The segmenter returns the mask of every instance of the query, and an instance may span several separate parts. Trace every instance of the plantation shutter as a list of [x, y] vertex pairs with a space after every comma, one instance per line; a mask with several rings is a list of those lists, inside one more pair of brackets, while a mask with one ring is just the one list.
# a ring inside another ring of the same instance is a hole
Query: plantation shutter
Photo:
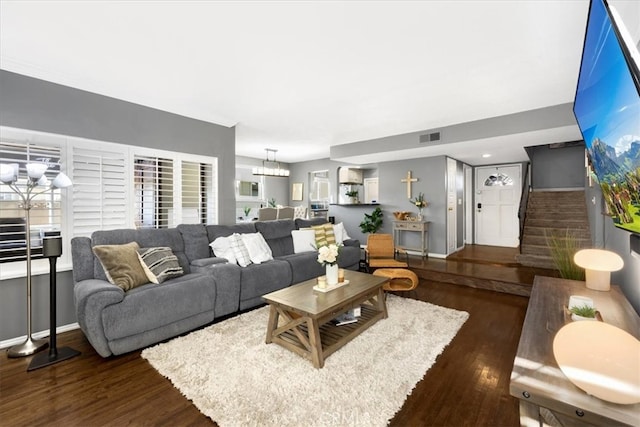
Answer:
[[90, 236], [95, 230], [105, 230], [131, 227], [127, 212], [129, 203], [127, 181], [126, 155], [122, 150], [90, 149], [77, 145], [72, 145], [73, 216], [73, 236]]
[[214, 191], [213, 173], [214, 165], [210, 163], [204, 163], [188, 161], [181, 161], [181, 200], [182, 214], [180, 218], [175, 218], [176, 221], [187, 224], [209, 224], [213, 223], [215, 218], [214, 203], [215, 196]]
[[[0, 183], [0, 262], [8, 262], [26, 259], [26, 218], [23, 200], [8, 185]], [[26, 192], [27, 175], [26, 168], [27, 163], [46, 163], [48, 167], [45, 175], [51, 182], [61, 170], [60, 164], [61, 150], [60, 146], [50, 146], [33, 143], [0, 141], [0, 163], [7, 164], [17, 163], [19, 167], [19, 178], [17, 184], [21, 191]], [[37, 257], [42, 254], [42, 237], [46, 234], [60, 234], [62, 217], [61, 196], [61, 189], [46, 190], [32, 199], [30, 214], [30, 225], [31, 248], [33, 257]], [[35, 194], [47, 189], [49, 185], [42, 185], [34, 188], [31, 194]]]
[[135, 224], [137, 228], [166, 228], [172, 225], [174, 208], [174, 164], [172, 159], [141, 155], [135, 154], [134, 159], [134, 196]]

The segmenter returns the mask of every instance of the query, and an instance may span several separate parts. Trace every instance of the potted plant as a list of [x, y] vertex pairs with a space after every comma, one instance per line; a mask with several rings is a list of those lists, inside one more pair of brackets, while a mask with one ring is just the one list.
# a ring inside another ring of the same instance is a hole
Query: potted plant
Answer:
[[596, 320], [596, 312], [595, 308], [589, 305], [585, 304], [586, 305], [576, 306], [572, 307], [570, 310], [572, 314], [572, 320]]
[[375, 233], [382, 227], [383, 221], [383, 214], [381, 209], [378, 207], [370, 214], [364, 214], [364, 219], [359, 225], [363, 233]]
[[422, 220], [423, 216], [423, 208], [427, 207], [428, 203], [425, 198], [423, 193], [421, 191], [416, 198], [412, 200], [409, 201], [419, 209], [418, 220]]
[[268, 207], [275, 208], [277, 207], [276, 199], [272, 197], [272, 198], [268, 200]]
[[358, 197], [359, 193], [358, 190], [348, 190], [350, 191], [346, 191], [345, 194], [348, 198], [349, 197], [351, 203], [353, 204], [357, 204], [358, 202]]
[[245, 219], [249, 219], [249, 216], [251, 212], [251, 207], [247, 206], [244, 206], [243, 209], [244, 214], [245, 218]]
[[582, 281], [585, 277], [585, 271], [581, 267], [577, 266], [573, 260], [574, 255], [580, 248], [578, 241], [574, 235], [567, 229], [563, 235], [555, 232], [545, 232], [545, 239], [550, 251], [551, 257], [556, 268], [559, 272], [562, 278]]

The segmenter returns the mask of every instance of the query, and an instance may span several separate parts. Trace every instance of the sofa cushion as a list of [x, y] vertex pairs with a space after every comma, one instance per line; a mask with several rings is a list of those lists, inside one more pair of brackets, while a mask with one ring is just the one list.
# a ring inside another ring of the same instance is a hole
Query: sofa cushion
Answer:
[[306, 229], [302, 230], [295, 230], [291, 231], [294, 249], [294, 253], [311, 252], [315, 252], [316, 250], [315, 231], [311, 229]]
[[324, 266], [317, 262], [317, 253], [315, 252], [311, 253], [307, 252], [305, 253], [299, 253], [281, 257], [279, 259], [289, 262], [292, 273], [292, 283], [296, 284], [325, 274], [326, 270]]
[[[106, 245], [123, 244], [131, 242], [137, 242], [140, 247], [170, 247], [172, 251], [177, 258], [185, 273], [190, 273], [189, 260], [185, 253], [185, 240], [183, 240], [182, 234], [176, 229], [119, 229], [117, 230], [103, 230], [94, 232], [91, 237], [92, 241], [92, 246], [101, 245]], [[100, 262], [96, 259], [94, 265], [94, 278], [107, 280]]]
[[230, 236], [235, 233], [243, 234], [246, 233], [254, 233], [258, 230], [256, 230], [255, 222], [249, 222], [245, 223], [231, 225], [208, 225], [204, 228], [206, 228], [208, 237], [210, 242], [214, 241], [217, 237], [226, 237]]
[[237, 261], [235, 256], [234, 251], [231, 246], [231, 242], [229, 237], [220, 236], [213, 241], [209, 245], [212, 249], [215, 256], [227, 259], [229, 263], [235, 264]]
[[216, 292], [215, 277], [199, 274], [188, 274], [183, 276], [166, 281], [160, 285], [149, 284], [141, 286], [130, 291], [120, 303], [106, 306], [101, 313], [105, 336], [110, 341], [153, 331], [202, 313], [209, 313], [209, 321], [213, 321]]
[[269, 246], [266, 242], [261, 233], [257, 232], [258, 233], [249, 233], [241, 235], [242, 241], [248, 252], [251, 262], [255, 264], [259, 264], [273, 259], [272, 252]]
[[184, 251], [189, 261], [192, 262], [197, 259], [207, 258], [211, 256], [210, 250], [207, 246], [210, 241], [208, 237], [206, 229], [203, 224], [181, 224], [176, 227], [183, 237], [184, 242], [189, 242], [185, 246]]
[[247, 267], [251, 262], [250, 256], [248, 251], [242, 239], [240, 234], [235, 233], [229, 236], [229, 240], [230, 246], [233, 252], [237, 262], [240, 267]]
[[255, 224], [256, 230], [261, 233], [270, 247], [274, 258], [294, 253], [293, 242], [291, 235], [291, 231], [295, 230], [295, 222], [291, 219], [283, 219], [283, 220], [256, 222]]
[[156, 247], [154, 248], [146, 248], [138, 249], [137, 252], [146, 275], [150, 282], [157, 284], [162, 283], [171, 278], [182, 276], [184, 273], [180, 266], [177, 258], [173, 253], [169, 247]]
[[315, 225], [322, 225], [326, 223], [328, 219], [321, 217], [316, 217], [318, 218], [313, 218], [307, 219], [299, 218], [295, 219], [295, 227], [298, 229], [306, 228], [310, 228]]
[[241, 270], [240, 309], [242, 310], [256, 305], [260, 302], [262, 295], [291, 285], [292, 281], [292, 274], [290, 266], [286, 261], [275, 259], [259, 265], [253, 264]]
[[126, 291], [134, 288], [149, 282], [149, 281], [138, 257], [137, 251], [140, 247], [135, 241], [130, 243], [119, 245], [98, 245], [93, 247], [93, 251], [99, 260], [103, 268], [108, 281]]

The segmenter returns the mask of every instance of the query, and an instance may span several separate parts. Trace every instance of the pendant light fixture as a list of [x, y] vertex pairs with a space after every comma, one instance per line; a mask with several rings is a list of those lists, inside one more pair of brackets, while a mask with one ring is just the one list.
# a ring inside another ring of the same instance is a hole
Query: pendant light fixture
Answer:
[[[289, 177], [290, 171], [287, 169], [281, 167], [280, 163], [276, 161], [276, 154], [277, 150], [268, 148], [264, 150], [268, 153], [266, 153], [266, 160], [262, 160], [262, 167], [253, 167], [252, 174], [258, 176], [283, 177]], [[271, 159], [271, 154], [273, 155], [273, 159]]]

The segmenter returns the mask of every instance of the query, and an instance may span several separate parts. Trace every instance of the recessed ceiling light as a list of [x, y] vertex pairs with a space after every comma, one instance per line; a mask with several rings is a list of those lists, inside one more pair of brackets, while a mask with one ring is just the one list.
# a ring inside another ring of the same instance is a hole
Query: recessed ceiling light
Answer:
[[483, 154], [482, 157], [485, 158], [491, 157], [491, 154]]

